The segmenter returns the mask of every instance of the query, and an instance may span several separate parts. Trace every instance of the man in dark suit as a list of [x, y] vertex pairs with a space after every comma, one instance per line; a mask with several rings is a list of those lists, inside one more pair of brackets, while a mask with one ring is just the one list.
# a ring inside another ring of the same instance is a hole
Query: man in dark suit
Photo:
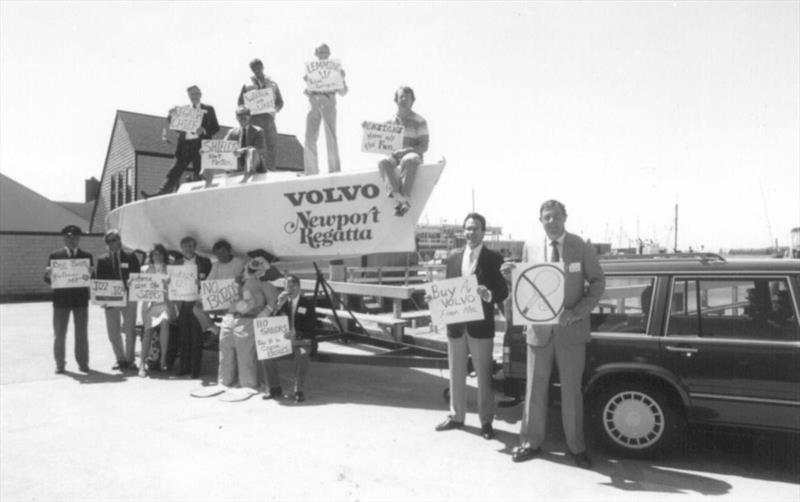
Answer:
[[466, 380], [469, 353], [478, 377], [478, 407], [482, 436], [486, 439], [495, 438], [492, 424], [495, 406], [492, 388], [493, 350], [493, 339], [495, 334], [494, 305], [503, 303], [508, 294], [507, 283], [499, 270], [504, 260], [499, 254], [485, 247], [482, 243], [486, 228], [486, 219], [478, 213], [469, 213], [463, 223], [467, 248], [452, 252], [447, 259], [446, 278], [461, 277], [474, 273], [478, 283], [478, 294], [482, 300], [484, 320], [448, 325], [448, 360], [450, 371], [450, 416], [436, 427], [437, 432], [463, 427], [466, 413]]
[[229, 140], [238, 141], [239, 147], [235, 153], [238, 158], [238, 164], [239, 170], [244, 172], [247, 176], [254, 172], [261, 173], [266, 173], [266, 168], [261, 153], [266, 147], [266, 141], [263, 129], [253, 124], [250, 110], [244, 106], [239, 106], [236, 111], [236, 117], [240, 127], [230, 129], [226, 135], [225, 140]]
[[[198, 378], [201, 372], [203, 337], [203, 330], [195, 312], [195, 307], [198, 301], [177, 301], [178, 311], [178, 323], [180, 346], [180, 368], [176, 374], [181, 375], [191, 375], [191, 378]], [[197, 268], [198, 281], [206, 280], [211, 268], [211, 261], [207, 258], [196, 254], [196, 240], [190, 236], [185, 236], [179, 241], [183, 255], [182, 265], [194, 264]]]
[[[200, 127], [194, 132], [180, 132], [175, 153], [175, 161], [173, 167], [169, 170], [163, 183], [156, 194], [148, 194], [144, 191], [140, 192], [145, 198], [174, 192], [179, 186], [181, 176], [190, 164], [195, 179], [200, 179], [201, 163], [201, 156], [200, 151], [203, 140], [211, 139], [220, 129], [215, 112], [213, 107], [200, 102], [202, 94], [198, 86], [194, 85], [186, 88], [192, 107], [202, 109], [204, 113]], [[162, 140], [167, 142], [167, 129], [172, 120], [175, 108], [169, 111], [167, 119], [167, 125], [162, 132]]]
[[[112, 369], [116, 370], [137, 369], [135, 362], [135, 343], [136, 301], [128, 301], [125, 307], [105, 307], [105, 314], [108, 337], [118, 363]], [[140, 273], [139, 261], [134, 254], [125, 252], [122, 248], [121, 237], [119, 231], [115, 229], [109, 229], [105, 234], [105, 241], [108, 252], [98, 259], [96, 275], [97, 279], [122, 281], [127, 291], [130, 273]], [[122, 332], [125, 336], [125, 343], [123, 345]]]
[[[289, 319], [295, 363], [295, 375], [294, 398], [297, 403], [305, 401], [304, 388], [310, 360], [310, 354], [315, 343], [315, 329], [316, 321], [315, 306], [313, 300], [302, 296], [300, 288], [300, 279], [293, 274], [286, 277], [286, 289], [279, 295], [275, 315], [286, 315]], [[276, 360], [265, 360], [263, 364], [267, 378], [269, 393], [262, 396], [263, 400], [280, 397], [282, 393]]]
[[[53, 288], [53, 307], [54, 353], [56, 365], [55, 373], [60, 374], [65, 372], [65, 345], [70, 313], [72, 313], [75, 330], [74, 355], [80, 371], [85, 373], [89, 373], [88, 320], [88, 304], [90, 296], [89, 287], [77, 287], [73, 288]], [[51, 276], [53, 260], [72, 260], [89, 259], [89, 276], [93, 265], [93, 259], [92, 255], [78, 248], [82, 231], [77, 225], [68, 225], [60, 231], [64, 237], [65, 246], [51, 253], [49, 257], [44, 279], [46, 283], [51, 284]]]
[[520, 431], [521, 445], [513, 450], [512, 459], [516, 462], [527, 461], [540, 453], [540, 447], [544, 440], [548, 403], [548, 393], [553, 361], [558, 365], [561, 396], [562, 423], [569, 452], [577, 467], [591, 468], [592, 464], [587, 454], [583, 428], [583, 408], [582, 379], [585, 365], [586, 345], [590, 340], [590, 312], [598, 302], [605, 288], [605, 279], [594, 249], [579, 237], [565, 231], [566, 210], [563, 204], [555, 200], [548, 200], [540, 206], [540, 220], [550, 243], [549, 262], [562, 262], [564, 269], [564, 298], [563, 309], [556, 324], [528, 326], [526, 338], [527, 346], [527, 379], [525, 407]]

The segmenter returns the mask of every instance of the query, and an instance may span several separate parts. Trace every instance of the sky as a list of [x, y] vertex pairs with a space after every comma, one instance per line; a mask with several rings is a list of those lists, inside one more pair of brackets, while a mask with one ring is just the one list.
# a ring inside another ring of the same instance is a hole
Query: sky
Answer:
[[[338, 101], [339, 144], [344, 172], [374, 168], [380, 157], [360, 151], [362, 121], [387, 121], [395, 111], [392, 94], [399, 85], [410, 85], [416, 92], [415, 110], [427, 119], [432, 140], [425, 161], [447, 160], [446, 168], [419, 222], [459, 222], [473, 207], [513, 239], [539, 239], [538, 207], [545, 199], [560, 199], [568, 210], [567, 229], [595, 241], [628, 247], [638, 238], [655, 240], [668, 249], [674, 248], [674, 214], [678, 203], [678, 247], [710, 250], [789, 244], [790, 228], [800, 227], [800, 2], [210, 2], [0, 2], [0, 172], [54, 201], [83, 201], [84, 179], [101, 176], [116, 110], [163, 115], [171, 106], [187, 104], [186, 87], [196, 83], [203, 90], [203, 101], [215, 107], [221, 123], [232, 126], [239, 89], [250, 73], [247, 63], [257, 56], [280, 87], [286, 104], [276, 119], [278, 130], [303, 140], [308, 102], [303, 93], [303, 68], [318, 44], [325, 42], [345, 69], [350, 92]], [[318, 145], [324, 171], [323, 134]]]

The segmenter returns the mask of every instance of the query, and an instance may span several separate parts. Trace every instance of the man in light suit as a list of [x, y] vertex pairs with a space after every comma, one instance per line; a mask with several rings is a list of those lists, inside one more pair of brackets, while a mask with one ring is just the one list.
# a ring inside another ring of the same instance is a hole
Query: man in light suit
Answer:
[[495, 438], [492, 424], [495, 406], [492, 385], [494, 322], [494, 304], [502, 304], [508, 294], [506, 282], [500, 271], [503, 259], [499, 254], [485, 247], [482, 243], [486, 228], [485, 218], [476, 212], [466, 215], [463, 226], [467, 243], [466, 249], [453, 251], [448, 258], [446, 274], [447, 278], [461, 277], [471, 274], [475, 275], [479, 286], [477, 291], [482, 301], [484, 320], [448, 325], [448, 360], [450, 371], [450, 416], [435, 428], [438, 432], [463, 427], [466, 413], [466, 382], [468, 354], [471, 354], [478, 380], [478, 408], [482, 436], [486, 439]]
[[586, 345], [590, 340], [590, 312], [598, 302], [605, 288], [605, 278], [593, 248], [576, 235], [565, 232], [566, 210], [563, 204], [555, 200], [548, 200], [540, 206], [540, 220], [550, 243], [548, 261], [564, 263], [564, 305], [557, 324], [529, 326], [526, 337], [527, 347], [527, 378], [525, 407], [520, 431], [521, 445], [513, 450], [512, 458], [516, 463], [528, 460], [540, 454], [540, 447], [544, 440], [550, 378], [554, 359], [558, 367], [561, 392], [562, 421], [568, 449], [573, 460], [578, 467], [591, 469], [592, 465], [587, 454], [583, 429], [583, 408], [582, 379], [585, 365]]

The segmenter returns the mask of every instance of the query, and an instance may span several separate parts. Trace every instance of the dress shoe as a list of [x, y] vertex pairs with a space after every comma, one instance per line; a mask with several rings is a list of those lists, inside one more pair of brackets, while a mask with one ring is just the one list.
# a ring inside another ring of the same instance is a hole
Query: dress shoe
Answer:
[[571, 456], [576, 466], [583, 469], [592, 469], [593, 465], [586, 451], [576, 454], [570, 453]]
[[262, 399], [266, 400], [271, 399], [277, 399], [281, 397], [282, 397], [282, 388], [280, 387], [273, 387], [272, 389], [271, 387], [268, 394], [264, 394], [262, 395]]
[[90, 368], [86, 365], [79, 367], [79, 371], [83, 373], [88, 373], [90, 372]]
[[294, 396], [295, 402], [299, 403], [305, 401], [305, 397], [303, 392], [302, 391], [298, 391], [297, 393], [296, 391]]
[[64, 374], [66, 371], [64, 367], [57, 367], [55, 370], [55, 374]]
[[113, 370], [117, 371], [122, 370], [126, 367], [127, 363], [124, 361], [117, 361], [117, 362], [113, 367], [112, 365], [112, 370]]
[[529, 446], [519, 446], [513, 449], [512, 458], [513, 462], [523, 462], [531, 459], [541, 454], [541, 448], [532, 448]]
[[481, 425], [481, 434], [484, 439], [490, 440], [495, 438], [495, 433], [492, 426], [492, 422], [489, 422]]
[[454, 420], [453, 417], [448, 417], [445, 421], [437, 425], [435, 428], [436, 431], [445, 431], [459, 428], [463, 427], [464, 423]]
[[125, 369], [131, 371], [136, 371], [138, 370], [138, 366], [134, 363], [127, 363]]

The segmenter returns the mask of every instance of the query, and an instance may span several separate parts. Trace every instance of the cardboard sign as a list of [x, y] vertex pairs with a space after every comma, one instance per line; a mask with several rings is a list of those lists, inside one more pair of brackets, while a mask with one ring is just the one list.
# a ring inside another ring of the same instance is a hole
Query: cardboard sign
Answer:
[[127, 293], [123, 281], [117, 280], [92, 280], [90, 290], [91, 304], [109, 307], [124, 307], [128, 304], [127, 297]]
[[169, 299], [175, 301], [195, 301], [200, 298], [198, 293], [197, 280], [198, 274], [196, 264], [187, 264], [185, 265], [168, 265], [167, 270], [170, 280], [168, 290]]
[[464, 277], [460, 277], [432, 282], [425, 285], [425, 291], [429, 298], [428, 302], [432, 321], [436, 325], [442, 325], [480, 320], [484, 318], [482, 301], [477, 292], [478, 283], [474, 274]]
[[201, 292], [203, 308], [205, 311], [226, 310], [238, 299], [239, 286], [234, 279], [221, 279], [219, 280], [209, 280], [201, 282]]
[[157, 273], [131, 273], [129, 277], [129, 298], [133, 301], [142, 301], [159, 303], [165, 301], [165, 284], [169, 277], [167, 274]]
[[257, 353], [258, 360], [272, 359], [292, 353], [292, 346], [291, 339], [286, 338], [286, 334], [290, 332], [289, 327], [288, 317], [284, 316], [268, 317], [256, 318], [253, 320]]
[[395, 151], [401, 149], [403, 146], [404, 127], [399, 124], [368, 122], [362, 124], [363, 131], [362, 142], [362, 152], [390, 155]]
[[305, 63], [306, 73], [306, 81], [308, 90], [316, 92], [334, 92], [344, 88], [344, 83], [341, 71], [341, 61], [336, 59], [329, 59], [325, 60], [316, 60]]
[[171, 117], [170, 126], [171, 130], [181, 131], [189, 133], [196, 133], [197, 129], [201, 126], [203, 116], [206, 112], [205, 110], [191, 106], [175, 107]]
[[234, 153], [238, 148], [238, 142], [233, 140], [202, 140], [202, 147], [201, 164], [203, 170], [208, 169], [232, 171], [238, 169], [237, 159]]
[[51, 260], [50, 265], [51, 269], [50, 273], [51, 285], [52, 289], [89, 287], [91, 278], [90, 263], [90, 259], [64, 259], [62, 260]]
[[255, 115], [275, 112], [274, 93], [272, 86], [264, 89], [255, 89], [244, 93], [244, 105], [250, 110], [251, 115]]
[[554, 262], [552, 263], [518, 263], [512, 271], [513, 325], [520, 325], [557, 324], [564, 307], [564, 263]]

